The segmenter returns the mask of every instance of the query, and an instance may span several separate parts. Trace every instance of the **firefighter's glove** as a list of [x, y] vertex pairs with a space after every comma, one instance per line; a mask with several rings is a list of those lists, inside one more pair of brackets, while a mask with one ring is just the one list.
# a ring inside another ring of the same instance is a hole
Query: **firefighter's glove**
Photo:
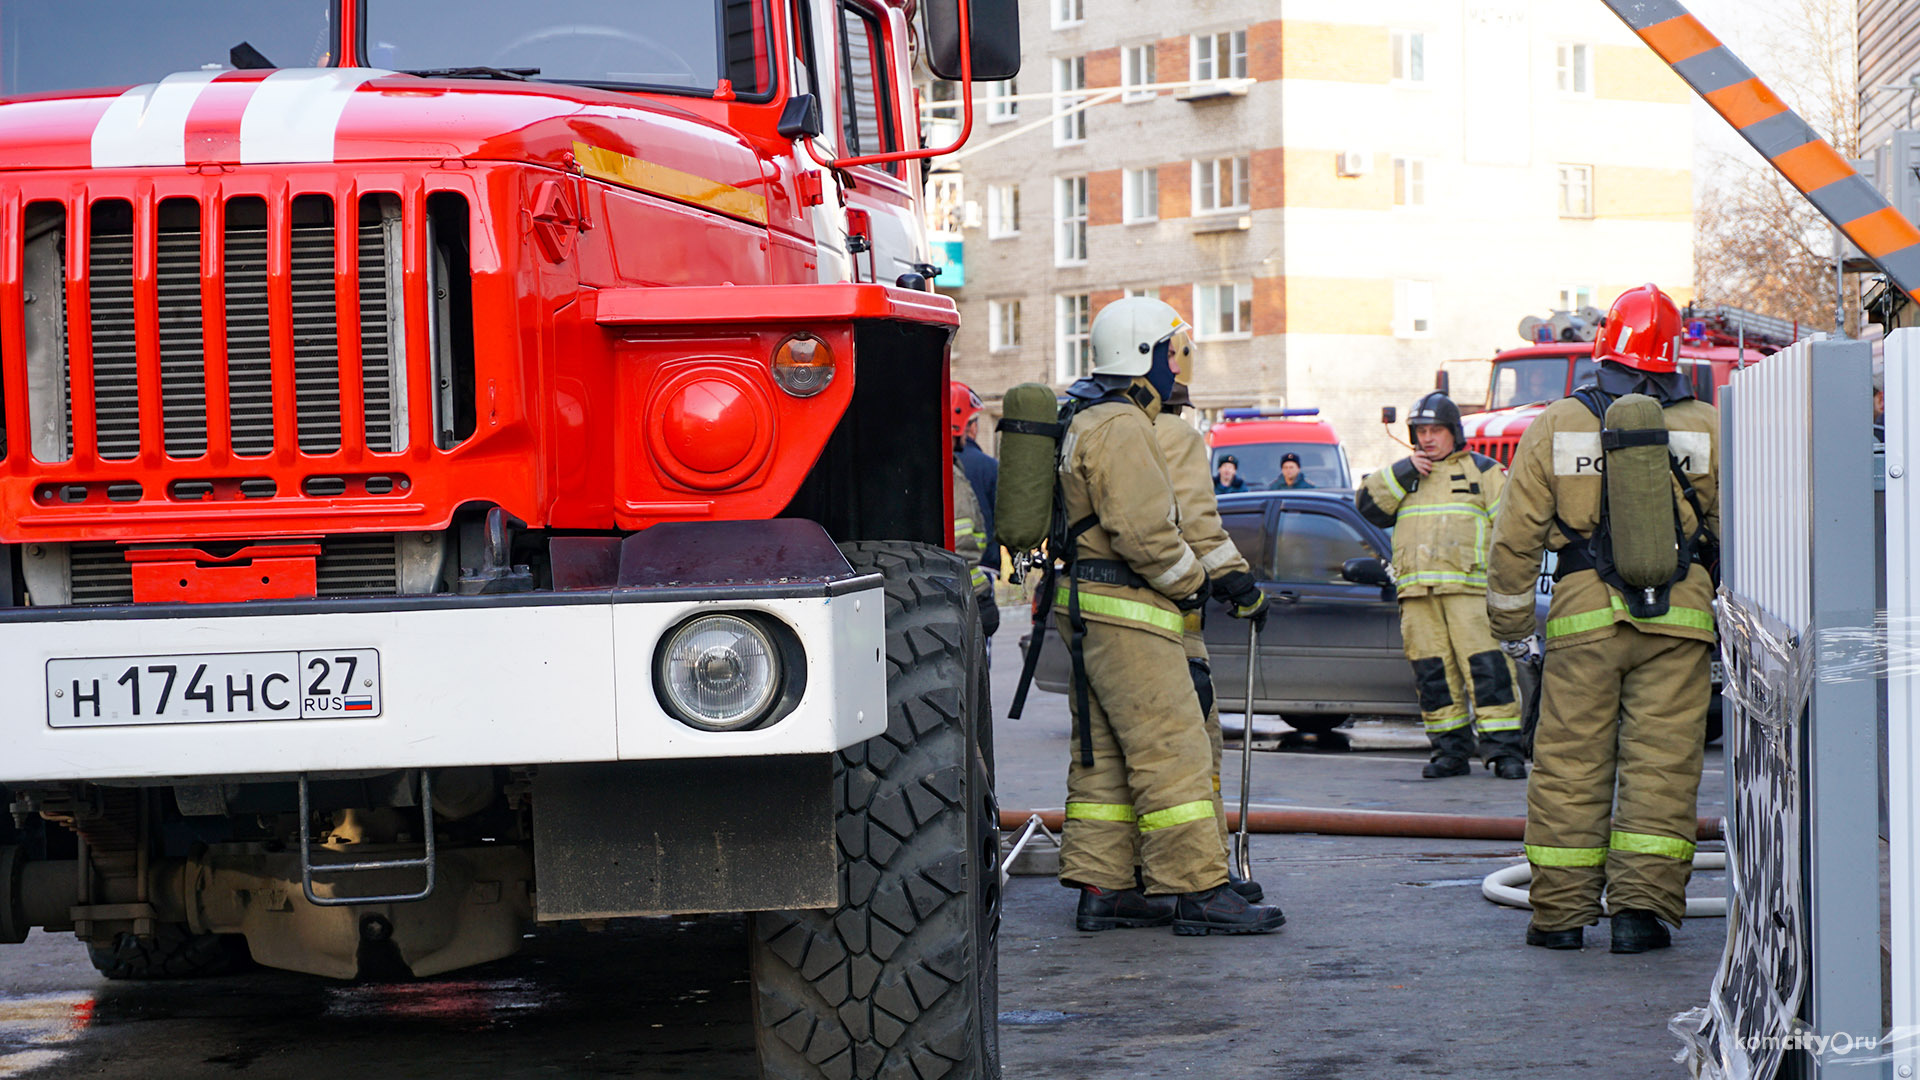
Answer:
[[1197, 611], [1204, 608], [1207, 598], [1207, 590], [1203, 588], [1185, 597], [1175, 599], [1176, 606], [1183, 612]]
[[1543, 651], [1540, 637], [1536, 634], [1519, 640], [1505, 641], [1500, 642], [1500, 649], [1514, 661], [1537, 667], [1543, 660]]
[[1252, 575], [1244, 571], [1232, 571], [1212, 583], [1213, 592], [1216, 598], [1228, 605], [1234, 617], [1253, 620], [1258, 630], [1263, 630], [1270, 610], [1270, 603], [1267, 597], [1258, 587]]

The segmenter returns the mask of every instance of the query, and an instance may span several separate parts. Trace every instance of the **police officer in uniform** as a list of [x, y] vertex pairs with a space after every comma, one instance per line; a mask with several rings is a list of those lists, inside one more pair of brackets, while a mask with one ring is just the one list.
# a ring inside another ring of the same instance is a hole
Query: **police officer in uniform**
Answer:
[[[1081, 891], [1075, 926], [1088, 930], [1172, 924], [1177, 935], [1265, 933], [1285, 922], [1279, 909], [1251, 904], [1228, 883], [1226, 851], [1216, 821], [1212, 756], [1183, 646], [1187, 613], [1203, 606], [1209, 580], [1198, 555], [1180, 533], [1171, 481], [1153, 433], [1153, 421], [1172, 388], [1177, 360], [1170, 351], [1184, 324], [1168, 304], [1131, 297], [1105, 307], [1092, 325], [1093, 373], [1070, 388], [1072, 414], [1061, 448], [1060, 490], [1068, 536], [1060, 551], [1070, 574], [1054, 596], [1055, 622], [1071, 653], [1074, 684], [1070, 692], [1075, 724], [1061, 852], [1060, 881]], [[1146, 888], [1135, 888], [1136, 851]]]
[[1356, 496], [1357, 510], [1372, 523], [1393, 530], [1393, 560], [1405, 653], [1413, 668], [1424, 724], [1432, 747], [1424, 778], [1466, 776], [1476, 749], [1499, 778], [1526, 779], [1516, 672], [1490, 632], [1486, 608], [1488, 539], [1507, 478], [1497, 461], [1467, 450], [1458, 407], [1443, 393], [1434, 392], [1421, 399], [1408, 414], [1408, 428], [1417, 452], [1367, 476]]
[[[1269, 601], [1259, 589], [1248, 564], [1224, 529], [1208, 467], [1209, 449], [1202, 434], [1181, 415], [1189, 404], [1189, 379], [1193, 364], [1193, 348], [1185, 332], [1177, 335], [1171, 352], [1180, 365], [1173, 392], [1154, 421], [1154, 432], [1172, 482], [1181, 533], [1198, 556], [1210, 577], [1212, 594], [1242, 618], [1249, 618], [1264, 630]], [[1183, 641], [1191, 677], [1204, 714], [1212, 755], [1212, 783], [1218, 825], [1224, 844], [1229, 833], [1221, 792], [1222, 733], [1200, 613], [1188, 613]], [[1229, 866], [1231, 885], [1255, 904], [1265, 899], [1260, 883], [1239, 878], [1235, 867]]]
[[[1533, 596], [1543, 548], [1560, 552], [1549, 622], [1524, 845], [1533, 869], [1528, 944], [1561, 949], [1581, 948], [1584, 926], [1598, 922], [1603, 891], [1612, 909], [1611, 950], [1633, 954], [1671, 943], [1666, 924], [1680, 924], [1693, 857], [1714, 628], [1710, 564], [1716, 563], [1718, 410], [1694, 397], [1674, 352], [1682, 321], [1673, 301], [1651, 284], [1618, 297], [1595, 344], [1596, 383], [1546, 408], [1522, 435], [1495, 530], [1487, 602], [1494, 632], [1514, 655], [1537, 649]], [[1603, 417], [1610, 402], [1629, 393], [1647, 394], [1661, 404], [1673, 470], [1673, 499], [1681, 536], [1698, 538], [1658, 617], [1636, 617], [1620, 590], [1602, 579], [1588, 544], [1603, 527], [1617, 537], [1632, 520], [1603, 521]]]
[[1316, 487], [1304, 475], [1298, 453], [1288, 451], [1280, 458], [1280, 477], [1270, 485], [1270, 490], [1309, 489]]

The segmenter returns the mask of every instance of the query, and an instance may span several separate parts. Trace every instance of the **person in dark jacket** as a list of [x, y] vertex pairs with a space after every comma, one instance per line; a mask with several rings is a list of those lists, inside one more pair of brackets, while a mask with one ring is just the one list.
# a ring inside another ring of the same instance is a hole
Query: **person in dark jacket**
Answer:
[[1215, 495], [1247, 491], [1245, 480], [1238, 476], [1238, 460], [1233, 454], [1222, 456], [1216, 467], [1214, 489]]
[[1288, 452], [1282, 456], [1280, 466], [1281, 476], [1271, 486], [1270, 490], [1309, 489], [1316, 487], [1304, 477], [1298, 453]]

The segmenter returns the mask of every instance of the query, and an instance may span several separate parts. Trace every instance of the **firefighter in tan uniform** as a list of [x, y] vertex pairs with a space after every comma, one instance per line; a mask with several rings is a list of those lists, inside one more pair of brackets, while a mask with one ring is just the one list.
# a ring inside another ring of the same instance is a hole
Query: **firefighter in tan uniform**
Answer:
[[982, 614], [983, 630], [986, 619], [984, 613], [993, 603], [991, 578], [982, 564], [988, 540], [983, 527], [984, 520], [978, 500], [961, 466], [956, 462], [953, 466], [954, 552], [966, 560], [969, 569], [970, 585]]
[[1421, 399], [1408, 416], [1409, 433], [1418, 449], [1414, 454], [1367, 476], [1356, 496], [1357, 510], [1372, 523], [1393, 530], [1393, 563], [1405, 653], [1412, 666], [1431, 755], [1421, 774], [1428, 779], [1466, 775], [1476, 749], [1499, 778], [1525, 779], [1519, 695], [1513, 661], [1502, 653], [1489, 628], [1486, 608], [1488, 541], [1507, 478], [1497, 461], [1467, 450], [1458, 409], [1445, 394], [1435, 392]]
[[[1061, 882], [1082, 890], [1075, 925], [1088, 930], [1173, 924], [1175, 934], [1259, 933], [1277, 929], [1285, 920], [1279, 909], [1251, 904], [1228, 884], [1226, 851], [1216, 821], [1212, 756], [1182, 644], [1187, 613], [1203, 606], [1209, 578], [1179, 529], [1172, 487], [1153, 433], [1153, 420], [1173, 385], [1172, 341], [1185, 326], [1168, 304], [1132, 297], [1104, 308], [1092, 326], [1093, 374], [1069, 389], [1071, 418], [1061, 448], [1060, 491], [1068, 534], [1059, 550], [1069, 569], [1054, 598], [1057, 628], [1068, 645], [1074, 673], [1070, 696], [1075, 724], [1061, 852]], [[1135, 854], [1143, 871], [1145, 891], [1135, 888]]]
[[[1569, 950], [1581, 947], [1584, 927], [1599, 920], [1603, 891], [1612, 910], [1611, 951], [1636, 953], [1671, 943], [1665, 924], [1681, 922], [1696, 840], [1696, 802], [1710, 694], [1709, 665], [1714, 635], [1712, 565], [1717, 563], [1717, 409], [1695, 399], [1673, 356], [1681, 320], [1673, 301], [1650, 284], [1617, 299], [1595, 345], [1596, 384], [1548, 407], [1527, 429], [1517, 449], [1501, 513], [1495, 523], [1488, 603], [1495, 633], [1514, 655], [1536, 650], [1533, 596], [1543, 549], [1560, 552], [1550, 614], [1525, 842], [1533, 873], [1528, 944]], [[1671, 456], [1672, 509], [1660, 489], [1661, 530], [1678, 528], [1674, 577], [1664, 598], [1609, 585], [1594, 554], [1634, 527], [1632, 515], [1610, 508], [1603, 520], [1603, 459], [1626, 441], [1601, 422], [1611, 402], [1637, 392], [1658, 401], [1666, 430], [1655, 432]]]
[[[1223, 527], [1209, 467], [1210, 453], [1204, 437], [1181, 415], [1189, 404], [1187, 374], [1192, 369], [1192, 348], [1184, 334], [1177, 336], [1172, 354], [1180, 360], [1181, 371], [1171, 396], [1153, 422], [1156, 441], [1167, 464], [1178, 511], [1180, 530], [1211, 579], [1211, 592], [1224, 603], [1237, 608], [1236, 598], [1257, 606], [1268, 603], [1251, 574], [1250, 567]], [[1221, 792], [1222, 732], [1201, 620], [1189, 616], [1183, 640], [1190, 674], [1203, 712], [1212, 753], [1212, 783], [1217, 823], [1224, 844], [1229, 833]], [[1257, 882], [1240, 879], [1230, 864], [1230, 883], [1254, 904], [1264, 900], [1264, 890]], [[1254, 619], [1264, 627], [1264, 615]]]

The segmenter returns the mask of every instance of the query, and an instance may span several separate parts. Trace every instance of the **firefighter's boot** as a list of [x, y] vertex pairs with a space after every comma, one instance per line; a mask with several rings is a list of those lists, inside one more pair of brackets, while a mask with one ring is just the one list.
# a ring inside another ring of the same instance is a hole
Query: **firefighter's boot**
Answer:
[[1525, 939], [1527, 945], [1559, 950], [1577, 950], [1583, 947], [1584, 927], [1574, 927], [1569, 929], [1546, 931], [1529, 926], [1526, 932]]
[[1237, 870], [1229, 863], [1229, 887], [1246, 899], [1247, 903], [1258, 904], [1264, 899], [1264, 889], [1259, 883], [1240, 876]]
[[1487, 767], [1493, 770], [1498, 778], [1512, 780], [1526, 780], [1528, 776], [1526, 766], [1522, 758], [1508, 755], [1495, 758], [1487, 762]]
[[1176, 904], [1174, 896], [1149, 896], [1136, 889], [1112, 890], [1091, 886], [1082, 886], [1076, 914], [1076, 930], [1092, 932], [1115, 929], [1156, 927], [1168, 925], [1174, 919]]
[[1667, 928], [1652, 911], [1629, 909], [1613, 912], [1610, 952], [1631, 954], [1669, 947], [1672, 939]]
[[1228, 934], [1260, 934], [1278, 930], [1287, 920], [1278, 907], [1251, 903], [1230, 885], [1223, 885], [1209, 890], [1179, 894], [1174, 921], [1174, 934], [1184, 936], [1204, 936], [1211, 933]]
[[1469, 763], [1465, 758], [1450, 756], [1439, 756], [1422, 768], [1422, 776], [1429, 779], [1462, 776], [1467, 775], [1472, 771]]

